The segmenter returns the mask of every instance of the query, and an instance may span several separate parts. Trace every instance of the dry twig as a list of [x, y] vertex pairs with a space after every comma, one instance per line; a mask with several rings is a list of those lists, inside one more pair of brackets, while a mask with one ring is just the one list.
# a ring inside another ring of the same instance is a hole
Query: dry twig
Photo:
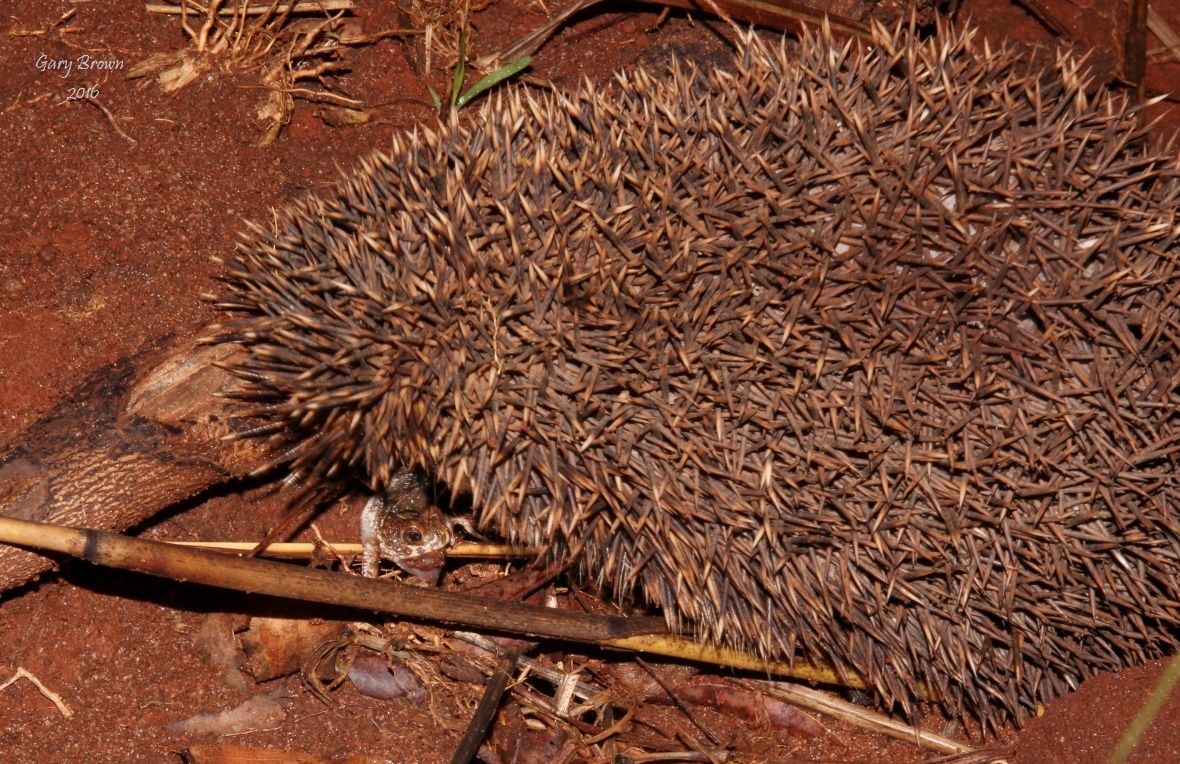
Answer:
[[[302, 2], [297, 2], [288, 9], [290, 13], [301, 14], [345, 10], [355, 8], [355, 3], [351, 0], [306, 0]], [[244, 10], [240, 7], [228, 8], [221, 7], [217, 8], [216, 13], [221, 16], [232, 16], [239, 13], [243, 13], [247, 16], [259, 16], [273, 14], [275, 8], [274, 4], [246, 6]], [[146, 12], [160, 14], [181, 15], [187, 11], [185, 5], [154, 4], [148, 3], [145, 7]], [[198, 7], [194, 2], [187, 5]]]
[[[503, 544], [471, 543], [457, 543], [448, 552], [449, 557], [466, 558], [528, 559], [537, 557], [539, 550]], [[282, 542], [268, 544], [263, 556], [290, 559], [301, 559], [314, 557], [318, 544], [307, 542]], [[168, 541], [167, 543], [183, 546], [225, 552], [248, 553], [259, 545], [255, 542]], [[328, 547], [336, 554], [344, 556], [361, 554], [364, 546], [359, 543], [339, 543], [323, 541], [323, 545]]]
[[1149, 6], [1147, 10], [1147, 27], [1164, 44], [1165, 48], [1176, 60], [1180, 61], [1180, 37], [1167, 21], [1162, 17], [1154, 7]]
[[519, 648], [511, 648], [498, 662], [481, 700], [465, 734], [452, 757], [452, 764], [466, 764], [473, 759], [490, 725], [505, 690], [515, 671], [520, 654]]
[[676, 694], [652, 668], [648, 663], [637, 657], [636, 661], [653, 680], [660, 686], [671, 701], [699, 730], [705, 734], [714, 745], [721, 745], [721, 740], [705, 725], [685, 702], [680, 698]]
[[912, 743], [940, 753], [957, 754], [973, 752], [973, 748], [954, 739], [921, 730], [913, 726], [847, 702], [821, 691], [789, 683], [762, 681], [746, 681], [741, 683], [748, 688], [810, 710], [843, 720], [862, 728]]
[[71, 718], [75, 713], [69, 708], [60, 695], [50, 690], [35, 676], [23, 667], [18, 667], [13, 676], [0, 685], [0, 693], [22, 677], [31, 681], [41, 694], [52, 702], [66, 719]]
[[105, 105], [95, 97], [91, 96], [86, 98], [85, 100], [95, 106], [105, 115], [112, 126], [117, 133], [131, 144], [136, 145], [137, 141], [123, 131], [115, 117]]

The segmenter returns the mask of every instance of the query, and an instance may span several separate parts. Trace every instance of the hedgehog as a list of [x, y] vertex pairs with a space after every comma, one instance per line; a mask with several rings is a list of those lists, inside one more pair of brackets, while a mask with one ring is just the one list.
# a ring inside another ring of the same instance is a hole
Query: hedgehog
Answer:
[[253, 225], [226, 266], [220, 306], [233, 315], [212, 329], [212, 341], [241, 344], [237, 413], [255, 421], [248, 434], [280, 440], [290, 470], [311, 482], [358, 475], [379, 493], [404, 469], [419, 469], [471, 502], [478, 527], [574, 561], [580, 579], [660, 608], [672, 629], [777, 660], [811, 659], [866, 679], [884, 705], [914, 716], [925, 698], [992, 728], [1009, 718], [1016, 723], [1089, 677], [1173, 652], [1180, 623], [1180, 420], [1179, 164], [1171, 147], [1152, 144], [1136, 107], [1092, 85], [1073, 56], [1035, 64], [1017, 48], [991, 46], [971, 29], [944, 27], [928, 38], [902, 25], [874, 30], [871, 44], [805, 31], [796, 45], [743, 31], [730, 64], [710, 69], [675, 60], [659, 75], [636, 68], [601, 89], [587, 82], [567, 93], [504, 88], [470, 117], [397, 136], [327, 193], [292, 202], [268, 229]]

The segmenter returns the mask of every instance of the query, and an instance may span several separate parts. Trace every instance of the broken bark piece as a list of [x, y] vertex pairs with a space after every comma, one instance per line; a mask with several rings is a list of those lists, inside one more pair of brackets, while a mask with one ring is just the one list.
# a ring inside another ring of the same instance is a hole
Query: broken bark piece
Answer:
[[[162, 509], [227, 480], [247, 474], [270, 458], [277, 449], [263, 439], [222, 440], [246, 424], [230, 416], [227, 400], [217, 396], [236, 385], [232, 375], [215, 365], [229, 360], [239, 351], [231, 346], [198, 346], [193, 338], [159, 345], [93, 373], [49, 413], [0, 449], [0, 515], [43, 522], [120, 531], [136, 525]], [[51, 558], [26, 550], [0, 546], [0, 592], [24, 583], [55, 565]]]

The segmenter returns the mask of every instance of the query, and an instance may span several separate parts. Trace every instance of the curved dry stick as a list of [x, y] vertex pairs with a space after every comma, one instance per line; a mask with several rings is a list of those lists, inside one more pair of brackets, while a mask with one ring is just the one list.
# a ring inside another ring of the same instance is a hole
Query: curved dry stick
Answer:
[[[761, 25], [767, 28], [787, 32], [796, 32], [806, 25], [818, 28], [826, 22], [837, 34], [870, 39], [870, 30], [865, 18], [852, 18], [831, 13], [823, 8], [787, 0], [653, 0], [655, 4], [716, 15], [717, 9], [742, 22]], [[563, 26], [574, 16], [602, 2], [602, 0], [580, 0], [542, 26], [533, 30], [517, 40], [502, 52], [481, 59], [474, 65], [481, 70], [490, 71], [526, 55], [534, 55]]]
[[68, 554], [96, 564], [234, 590], [385, 613], [532, 636], [560, 638], [584, 642], [598, 642], [667, 632], [663, 618], [602, 616], [400, 584], [393, 582], [178, 546], [91, 529], [67, 527], [0, 516], [0, 542]]

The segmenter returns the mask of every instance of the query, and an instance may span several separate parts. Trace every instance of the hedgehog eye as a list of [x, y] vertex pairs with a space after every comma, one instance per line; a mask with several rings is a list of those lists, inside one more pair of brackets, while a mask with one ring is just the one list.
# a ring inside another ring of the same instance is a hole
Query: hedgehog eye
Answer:
[[420, 542], [423, 538], [421, 533], [416, 530], [407, 530], [404, 534], [404, 538], [408, 543], [415, 544]]

